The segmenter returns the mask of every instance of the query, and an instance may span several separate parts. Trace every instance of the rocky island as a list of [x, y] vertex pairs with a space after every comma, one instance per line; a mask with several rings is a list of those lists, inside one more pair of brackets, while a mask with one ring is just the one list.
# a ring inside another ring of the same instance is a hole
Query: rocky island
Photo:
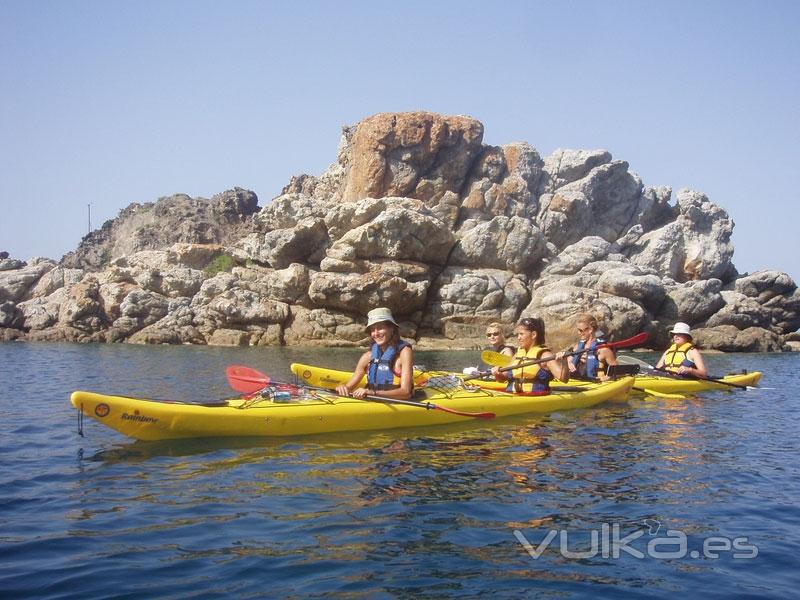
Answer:
[[177, 195], [125, 208], [58, 262], [40, 257], [25, 262], [4, 254], [0, 261], [0, 340], [242, 345], [312, 344], [353, 346], [365, 343], [364, 317], [371, 308], [387, 305], [401, 321], [403, 335], [421, 349], [472, 348], [482, 344], [482, 327], [494, 320], [512, 324], [521, 316], [535, 314], [546, 319], [550, 347], [560, 347], [575, 339], [571, 318], [582, 311], [594, 314], [614, 340], [648, 331], [648, 348], [664, 348], [668, 327], [676, 321], [690, 322], [701, 347], [726, 351], [781, 351], [799, 347], [800, 293], [789, 275], [772, 270], [740, 275], [733, 263], [733, 223], [726, 211], [699, 191], [679, 190], [674, 200], [670, 187], [646, 187], [625, 161], [615, 160], [607, 150], [559, 150], [544, 158], [525, 141], [494, 147], [483, 143], [484, 126], [474, 118], [416, 112], [379, 114], [343, 129], [336, 162], [319, 176], [294, 176], [278, 196], [261, 209], [254, 192], [237, 188], [207, 199]]

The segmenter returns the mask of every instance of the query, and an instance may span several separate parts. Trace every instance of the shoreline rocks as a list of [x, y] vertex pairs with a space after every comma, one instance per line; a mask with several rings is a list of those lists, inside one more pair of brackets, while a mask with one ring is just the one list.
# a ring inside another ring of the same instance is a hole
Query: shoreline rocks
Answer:
[[772, 270], [740, 275], [733, 264], [733, 223], [725, 210], [697, 191], [680, 190], [673, 205], [671, 188], [649, 186], [606, 150], [559, 150], [544, 158], [525, 141], [498, 147], [483, 145], [483, 125], [475, 119], [418, 112], [375, 115], [343, 130], [336, 163], [320, 176], [294, 176], [279, 196], [262, 209], [254, 192], [236, 188], [207, 199], [177, 195], [127, 207], [60, 260], [0, 258], [0, 340], [244, 345], [309, 344], [356, 346], [367, 343], [363, 317], [374, 306], [389, 306], [401, 322], [403, 335], [422, 349], [482, 347], [482, 330], [492, 320], [512, 324], [523, 316], [535, 314], [545, 318], [550, 347], [561, 347], [575, 340], [573, 317], [590, 311], [617, 340], [646, 330], [650, 349], [665, 347], [669, 325], [680, 320], [691, 324], [702, 347], [727, 351], [775, 351], [796, 349], [800, 315], [800, 293], [789, 275]]

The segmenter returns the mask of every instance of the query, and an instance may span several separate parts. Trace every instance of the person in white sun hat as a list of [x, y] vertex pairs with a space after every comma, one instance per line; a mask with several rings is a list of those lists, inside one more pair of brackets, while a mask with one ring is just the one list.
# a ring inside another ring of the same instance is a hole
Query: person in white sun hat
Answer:
[[702, 355], [693, 343], [690, 326], [686, 323], [677, 322], [670, 332], [672, 339], [672, 344], [664, 353], [655, 367], [682, 375], [704, 378], [708, 375]]
[[[367, 316], [367, 330], [372, 340], [371, 348], [360, 357], [352, 377], [346, 384], [338, 386], [336, 390], [339, 395], [361, 398], [367, 395], [375, 395], [398, 399], [409, 399], [413, 392], [413, 351], [411, 345], [400, 338], [399, 327], [389, 308], [382, 307], [371, 310]], [[367, 375], [367, 387], [361, 387], [361, 380]]]

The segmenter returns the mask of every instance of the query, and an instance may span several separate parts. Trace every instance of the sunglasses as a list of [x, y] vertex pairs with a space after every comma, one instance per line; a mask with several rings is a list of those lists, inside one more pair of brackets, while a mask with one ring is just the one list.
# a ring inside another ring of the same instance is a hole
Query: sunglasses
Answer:
[[502, 334], [499, 332], [487, 332], [486, 335], [487, 338], [494, 337], [498, 337]]

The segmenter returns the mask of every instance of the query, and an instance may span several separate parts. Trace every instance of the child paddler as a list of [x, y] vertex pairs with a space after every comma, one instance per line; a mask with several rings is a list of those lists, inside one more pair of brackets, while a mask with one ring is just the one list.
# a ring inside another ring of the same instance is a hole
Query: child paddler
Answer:
[[518, 348], [515, 355], [516, 362], [521, 363], [528, 360], [537, 359], [553, 356], [551, 360], [542, 363], [520, 367], [509, 371], [500, 371], [498, 366], [493, 368], [492, 372], [498, 381], [508, 381], [507, 391], [519, 393], [540, 393], [545, 394], [550, 391], [550, 382], [554, 377], [563, 382], [568, 382], [570, 372], [564, 352], [560, 352], [554, 355], [545, 345], [545, 327], [542, 319], [534, 317], [522, 318], [514, 330], [518, 343]]
[[[413, 351], [411, 345], [400, 338], [399, 327], [388, 308], [380, 307], [368, 312], [367, 329], [373, 341], [370, 349], [360, 357], [352, 377], [346, 384], [338, 386], [336, 390], [339, 395], [361, 398], [367, 395], [375, 395], [398, 399], [409, 399], [413, 392]], [[367, 387], [358, 387], [365, 374], [367, 378]]]

